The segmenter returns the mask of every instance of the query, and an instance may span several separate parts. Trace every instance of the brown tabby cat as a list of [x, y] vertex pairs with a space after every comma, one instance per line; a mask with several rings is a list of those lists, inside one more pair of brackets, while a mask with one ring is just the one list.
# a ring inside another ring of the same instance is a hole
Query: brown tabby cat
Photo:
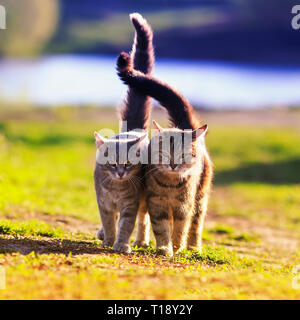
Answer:
[[[146, 171], [146, 201], [156, 241], [157, 248], [162, 254], [170, 256], [184, 248], [201, 250], [201, 238], [213, 173], [212, 164], [206, 148], [204, 139], [207, 132], [207, 126], [201, 126], [196, 118], [192, 107], [182, 95], [168, 85], [138, 71], [134, 70], [130, 57], [125, 53], [121, 53], [118, 60], [118, 73], [120, 77], [130, 88], [134, 88], [142, 94], [150, 96], [157, 100], [167, 109], [171, 122], [177, 128], [163, 129], [154, 121], [154, 127], [157, 133], [150, 141], [149, 149], [152, 157], [157, 152], [160, 158], [157, 164], [150, 164]], [[163, 141], [170, 141], [170, 149], [163, 148]]]
[[[94, 174], [95, 187], [98, 205], [103, 227], [97, 232], [97, 237], [102, 240], [103, 246], [112, 246], [115, 251], [127, 253], [131, 251], [129, 244], [129, 239], [133, 230], [136, 218], [137, 212], [140, 211], [140, 224], [147, 224], [145, 212], [145, 206], [142, 201], [143, 195], [142, 174], [142, 165], [139, 161], [135, 162], [128, 160], [132, 148], [136, 147], [134, 156], [138, 158], [148, 146], [148, 142], [147, 134], [134, 131], [134, 129], [146, 130], [151, 107], [151, 98], [140, 93], [133, 88], [129, 88], [126, 100], [121, 111], [121, 119], [123, 123], [126, 121], [127, 131], [108, 139], [102, 137], [99, 133], [95, 132], [97, 149], [96, 166]], [[145, 73], [151, 73], [154, 61], [154, 54], [152, 42], [152, 32], [151, 28], [143, 17], [136, 13], [129, 16], [135, 28], [136, 32], [132, 53], [135, 68]], [[117, 236], [117, 223], [118, 213], [120, 213], [119, 228]]]

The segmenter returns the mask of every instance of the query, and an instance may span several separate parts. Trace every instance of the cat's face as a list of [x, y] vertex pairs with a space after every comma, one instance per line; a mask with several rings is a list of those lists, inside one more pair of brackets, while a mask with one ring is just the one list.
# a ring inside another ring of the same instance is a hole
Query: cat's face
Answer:
[[[112, 180], [117, 181], [124, 181], [130, 179], [139, 174], [142, 166], [140, 162], [137, 160], [140, 155], [140, 149], [144, 146], [143, 142], [146, 136], [147, 135], [142, 135], [135, 137], [130, 136], [123, 134], [114, 137], [110, 139], [102, 138], [96, 131], [95, 134], [97, 149], [97, 163], [101, 166], [101, 170], [107, 173]], [[135, 161], [131, 161], [133, 153], [137, 157]]]
[[201, 155], [203, 151], [204, 137], [207, 131], [207, 125], [193, 131], [184, 131], [176, 128], [164, 129], [154, 122], [154, 128], [156, 132], [156, 136], [159, 140], [159, 148], [158, 152], [159, 156], [159, 162], [155, 167], [159, 170], [175, 176], [183, 176], [189, 173], [195, 166], [199, 165], [199, 159], [202, 159]]
[[101, 165], [103, 170], [107, 172], [108, 172], [112, 179], [117, 180], [125, 180], [129, 178], [134, 175], [138, 174], [140, 170], [140, 164], [136, 164], [134, 165], [129, 162], [125, 164], [120, 164], [116, 162], [115, 164], [109, 164]]

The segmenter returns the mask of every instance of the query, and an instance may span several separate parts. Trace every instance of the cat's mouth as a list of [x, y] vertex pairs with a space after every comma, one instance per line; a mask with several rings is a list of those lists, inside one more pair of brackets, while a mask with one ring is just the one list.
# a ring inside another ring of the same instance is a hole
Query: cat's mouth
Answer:
[[171, 169], [167, 169], [166, 171], [171, 174], [178, 175], [180, 175], [181, 172], [179, 170], [173, 169], [175, 170]]
[[160, 168], [159, 172], [160, 171], [168, 175], [170, 175], [176, 177], [180, 176], [182, 173], [181, 171], [177, 169], [161, 168]]
[[122, 176], [123, 177], [117, 177], [115, 175], [113, 179], [116, 181], [121, 182], [128, 180], [127, 175], [126, 177]]
[[191, 168], [187, 168], [183, 169], [182, 168], [178, 169], [175, 169], [163, 168], [162, 171], [170, 176], [183, 178], [191, 174]]

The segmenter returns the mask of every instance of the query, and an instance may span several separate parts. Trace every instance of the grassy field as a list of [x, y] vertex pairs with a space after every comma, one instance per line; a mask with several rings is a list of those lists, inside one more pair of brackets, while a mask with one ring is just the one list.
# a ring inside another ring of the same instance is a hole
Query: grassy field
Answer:
[[[0, 265], [6, 269], [6, 290], [0, 290], [0, 299], [300, 299], [300, 290], [293, 289], [292, 282], [296, 275], [293, 271], [293, 267], [300, 264], [299, 242], [300, 238], [300, 111], [281, 111], [213, 113], [203, 112], [202, 117], [210, 126], [207, 144], [215, 165], [215, 179], [204, 234], [204, 251], [200, 254], [185, 252], [171, 259], [157, 256], [153, 247], [147, 250], [135, 249], [132, 255], [119, 255], [101, 247], [100, 242], [95, 239], [95, 232], [100, 224], [93, 187], [93, 171], [95, 156], [93, 131], [105, 127], [117, 130], [116, 114], [108, 109], [78, 108], [56, 108], [19, 110], [0, 109]], [[153, 115], [156, 120], [166, 123], [166, 116], [157, 110]]]

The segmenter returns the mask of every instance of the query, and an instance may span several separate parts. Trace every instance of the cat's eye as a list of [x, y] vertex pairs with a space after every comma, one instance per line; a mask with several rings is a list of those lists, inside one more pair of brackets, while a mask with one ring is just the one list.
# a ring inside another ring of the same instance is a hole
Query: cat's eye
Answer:
[[130, 163], [126, 163], [125, 166], [127, 168], [131, 167], [133, 165]]

